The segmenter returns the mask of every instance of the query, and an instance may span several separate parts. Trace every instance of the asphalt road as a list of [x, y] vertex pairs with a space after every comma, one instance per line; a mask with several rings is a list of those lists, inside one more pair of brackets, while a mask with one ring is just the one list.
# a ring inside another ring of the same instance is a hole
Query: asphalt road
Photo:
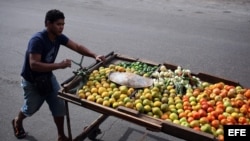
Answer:
[[[24, 1], [16, 0], [0, 0], [0, 61], [0, 80], [1, 84], [0, 105], [0, 139], [6, 141], [13, 141], [17, 140], [13, 135], [11, 124], [11, 120], [16, 116], [23, 102], [22, 90], [20, 87], [20, 74], [27, 43], [32, 34], [44, 28], [44, 17], [47, 10], [54, 8], [62, 10], [66, 17], [66, 23], [64, 33], [77, 42], [83, 44], [93, 51], [99, 54], [106, 54], [112, 51], [134, 57], [161, 63], [166, 62], [188, 68], [194, 73], [203, 72], [238, 82], [245, 87], [250, 87], [250, 61], [249, 57], [250, 51], [250, 4], [249, 0], [125, 0], [73, 0], [69, 1], [65, 0], [28, 0]], [[100, 127], [103, 133], [96, 138], [107, 141], [115, 140], [124, 141], [137, 141], [141, 140], [154, 141], [177, 141], [181, 140], [166, 134], [151, 132], [142, 127], [114, 117], [109, 117]], [[28, 134], [27, 141], [51, 141], [56, 140], [56, 129], [47, 105], [45, 103], [40, 110], [34, 115], [24, 121], [24, 126]], [[99, 114], [84, 108], [70, 104], [70, 111], [73, 137], [79, 134], [83, 128], [93, 121]], [[76, 61], [80, 61], [80, 56], [72, 51], [62, 47], [56, 61], [60, 61], [66, 58], [72, 59]], [[61, 83], [72, 75], [72, 71], [78, 67], [74, 66], [68, 69], [55, 71], [57, 78]], [[93, 63], [93, 59], [84, 57], [84, 66]]]

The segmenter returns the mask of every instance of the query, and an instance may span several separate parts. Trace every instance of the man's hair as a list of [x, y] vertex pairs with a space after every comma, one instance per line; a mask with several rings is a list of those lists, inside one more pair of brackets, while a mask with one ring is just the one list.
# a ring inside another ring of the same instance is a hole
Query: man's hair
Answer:
[[45, 19], [45, 27], [46, 25], [46, 24], [48, 21], [52, 23], [59, 19], [65, 19], [63, 12], [60, 11], [56, 9], [51, 9], [53, 10], [49, 10], [46, 14]]

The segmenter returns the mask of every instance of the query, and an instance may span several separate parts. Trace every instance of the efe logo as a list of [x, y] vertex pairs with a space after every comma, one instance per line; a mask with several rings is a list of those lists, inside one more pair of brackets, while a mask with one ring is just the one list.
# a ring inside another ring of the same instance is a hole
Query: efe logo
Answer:
[[246, 129], [228, 129], [228, 136], [246, 136]]
[[223, 126], [224, 130], [224, 141], [249, 141], [250, 133], [250, 125], [225, 125]]

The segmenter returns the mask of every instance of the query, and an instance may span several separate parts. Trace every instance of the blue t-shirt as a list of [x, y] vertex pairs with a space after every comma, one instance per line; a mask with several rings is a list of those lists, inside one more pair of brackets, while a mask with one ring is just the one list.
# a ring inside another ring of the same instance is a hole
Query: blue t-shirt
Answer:
[[28, 44], [28, 47], [26, 51], [24, 63], [21, 74], [22, 77], [27, 80], [31, 82], [33, 82], [33, 78], [34, 78], [37, 76], [47, 74], [52, 74], [52, 70], [51, 72], [40, 72], [32, 71], [30, 67], [29, 56], [30, 53], [41, 54], [41, 62], [48, 63], [54, 63], [60, 47], [60, 45], [66, 45], [69, 39], [63, 34], [57, 37], [56, 37], [55, 41], [52, 41], [49, 39], [47, 30], [42, 30], [44, 31], [39, 32], [34, 35], [33, 35]]

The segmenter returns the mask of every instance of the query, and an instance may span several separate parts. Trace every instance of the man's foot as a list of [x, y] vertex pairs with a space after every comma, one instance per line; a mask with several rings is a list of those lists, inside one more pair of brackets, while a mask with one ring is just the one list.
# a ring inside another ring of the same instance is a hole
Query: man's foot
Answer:
[[14, 131], [14, 135], [19, 139], [25, 138], [26, 137], [26, 133], [23, 127], [19, 125], [20, 126], [17, 126], [16, 119], [13, 119], [12, 122], [12, 126]]
[[68, 137], [64, 136], [60, 137], [58, 137], [58, 141], [70, 141], [70, 139]]

